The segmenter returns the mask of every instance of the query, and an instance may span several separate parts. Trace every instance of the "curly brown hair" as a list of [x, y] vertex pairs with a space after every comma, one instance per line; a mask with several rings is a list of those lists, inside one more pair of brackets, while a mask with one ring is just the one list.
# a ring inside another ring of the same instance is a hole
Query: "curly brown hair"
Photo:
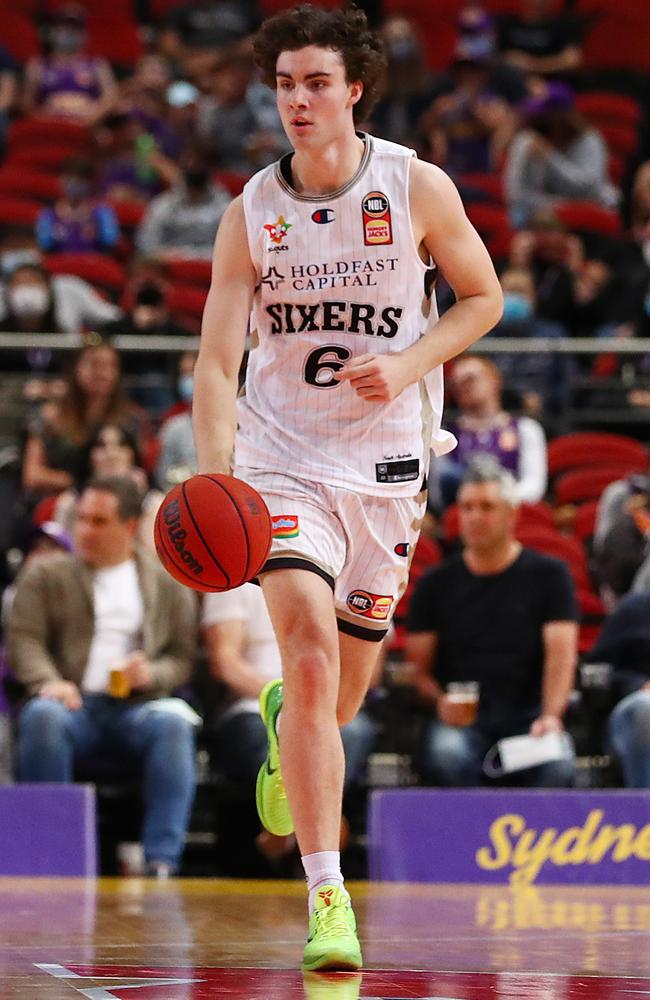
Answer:
[[324, 9], [308, 3], [280, 12], [263, 23], [254, 40], [254, 57], [262, 72], [264, 82], [274, 90], [276, 86], [276, 66], [280, 52], [297, 50], [309, 46], [331, 49], [340, 52], [344, 64], [347, 83], [363, 82], [363, 94], [352, 110], [355, 123], [367, 118], [381, 91], [382, 81], [386, 68], [386, 58], [383, 43], [369, 28], [365, 13], [353, 4], [348, 4], [342, 9]]

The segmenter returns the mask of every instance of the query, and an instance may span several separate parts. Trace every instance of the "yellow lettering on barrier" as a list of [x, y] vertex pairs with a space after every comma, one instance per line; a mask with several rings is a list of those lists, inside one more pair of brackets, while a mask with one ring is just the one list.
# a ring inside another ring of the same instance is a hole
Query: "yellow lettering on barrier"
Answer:
[[620, 863], [633, 857], [650, 862], [650, 823], [638, 829], [630, 822], [617, 827], [610, 824], [601, 825], [604, 818], [604, 810], [596, 809], [590, 812], [582, 826], [574, 826], [560, 832], [554, 826], [538, 832], [535, 828], [527, 828], [525, 818], [519, 814], [506, 814], [495, 819], [489, 829], [490, 847], [485, 846], [476, 850], [475, 861], [479, 868], [486, 871], [495, 871], [511, 865], [514, 870], [509, 877], [512, 885], [530, 885], [535, 881], [544, 865], [549, 862], [558, 867], [570, 865], [598, 864], [611, 852], [610, 861]]

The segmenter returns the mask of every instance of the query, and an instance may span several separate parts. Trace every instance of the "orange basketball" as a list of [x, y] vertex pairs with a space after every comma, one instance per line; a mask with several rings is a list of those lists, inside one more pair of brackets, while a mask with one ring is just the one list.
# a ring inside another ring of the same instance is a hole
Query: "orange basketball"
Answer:
[[157, 553], [164, 567], [174, 579], [196, 590], [208, 592], [224, 591], [235, 588], [255, 577], [266, 560], [271, 545], [271, 519], [265, 502], [255, 489], [242, 480], [222, 474], [199, 474], [172, 488], [159, 508], [154, 525], [154, 537]]

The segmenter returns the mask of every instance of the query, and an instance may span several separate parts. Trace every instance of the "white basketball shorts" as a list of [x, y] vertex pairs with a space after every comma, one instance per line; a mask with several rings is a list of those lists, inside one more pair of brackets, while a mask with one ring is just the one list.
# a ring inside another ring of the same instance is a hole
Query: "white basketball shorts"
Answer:
[[273, 525], [273, 540], [268, 560], [261, 573], [283, 568], [300, 568], [314, 572], [327, 581], [333, 592], [339, 631], [370, 641], [381, 641], [388, 630], [393, 612], [406, 587], [412, 553], [417, 541], [426, 506], [426, 494], [424, 490], [415, 497], [399, 498], [369, 496], [280, 473], [239, 467], [234, 474], [251, 484], [262, 495], [270, 511]]

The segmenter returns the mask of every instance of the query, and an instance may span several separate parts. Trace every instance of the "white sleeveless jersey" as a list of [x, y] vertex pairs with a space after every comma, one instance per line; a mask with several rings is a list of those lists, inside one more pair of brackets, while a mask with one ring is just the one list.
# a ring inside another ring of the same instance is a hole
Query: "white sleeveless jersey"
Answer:
[[238, 403], [239, 428], [234, 456], [237, 466], [285, 473], [371, 495], [411, 496], [419, 492], [427, 467], [430, 448], [440, 455], [454, 448], [455, 438], [440, 428], [443, 399], [442, 369], [433, 370], [421, 383], [410, 385], [395, 399], [385, 404], [363, 400], [349, 384], [335, 377], [344, 363], [353, 356], [401, 352], [422, 337], [435, 304], [431, 295], [433, 271], [421, 261], [412, 232], [408, 192], [412, 149], [365, 135], [365, 152], [357, 173], [343, 188], [326, 196], [304, 196], [292, 190], [278, 162], [259, 172], [245, 185], [243, 199], [250, 254], [259, 278], [250, 319], [251, 343], [245, 389]]

